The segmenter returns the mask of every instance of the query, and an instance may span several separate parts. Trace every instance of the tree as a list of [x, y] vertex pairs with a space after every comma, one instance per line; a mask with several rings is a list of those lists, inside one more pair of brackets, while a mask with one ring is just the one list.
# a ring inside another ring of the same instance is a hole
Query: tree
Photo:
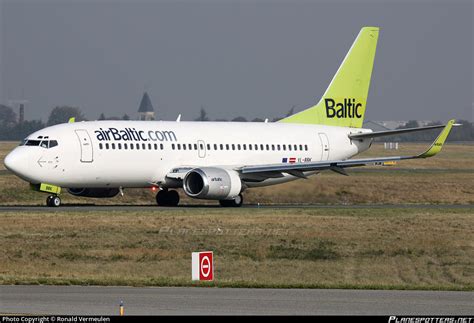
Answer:
[[247, 122], [247, 119], [245, 117], [239, 116], [235, 118], [230, 121], [237, 122]]
[[67, 123], [70, 118], [73, 117], [75, 118], [75, 121], [83, 121], [86, 119], [85, 118], [81, 111], [78, 107], [64, 106], [56, 106], [51, 112], [48, 119], [47, 126], [49, 126], [62, 123]]
[[194, 120], [197, 121], [209, 121], [209, 119], [207, 115], [207, 113], [202, 105], [200, 111], [200, 116]]
[[255, 118], [251, 121], [254, 122], [264, 122], [264, 120], [260, 118]]
[[2, 127], [15, 125], [17, 121], [17, 117], [16, 114], [11, 107], [6, 106], [0, 104], [0, 124]]
[[122, 120], [130, 120], [130, 116], [128, 114], [124, 114], [122, 117]]
[[290, 109], [285, 116], [286, 117], [288, 117], [294, 114], [294, 111], [296, 107], [294, 104]]
[[104, 114], [105, 113], [101, 113], [98, 119], [99, 120], [106, 120], [106, 118]]
[[419, 127], [419, 125], [417, 121], [415, 120], [411, 120], [409, 121], [402, 126], [400, 126], [396, 129], [404, 129], [411, 128], [415, 128]]

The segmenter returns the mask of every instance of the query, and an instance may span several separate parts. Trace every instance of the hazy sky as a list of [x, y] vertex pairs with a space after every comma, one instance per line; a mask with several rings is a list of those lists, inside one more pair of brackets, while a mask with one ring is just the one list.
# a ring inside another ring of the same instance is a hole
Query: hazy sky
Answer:
[[315, 104], [326, 88], [361, 27], [369, 24], [381, 27], [367, 109], [366, 119], [379, 120], [446, 120], [452, 117], [473, 120], [473, 1], [289, 1], [190, 1], [44, 1], [0, 0], [0, 102], [21, 98], [29, 99], [25, 119], [46, 118], [55, 105], [78, 105], [89, 119], [96, 119], [101, 114], [120, 116], [126, 113], [134, 118], [144, 89], [148, 91], [160, 119], [171, 120], [182, 112], [184, 121], [196, 118], [202, 104], [211, 118], [228, 118], [241, 115], [249, 119], [271, 117], [284, 114], [295, 104], [298, 111]]

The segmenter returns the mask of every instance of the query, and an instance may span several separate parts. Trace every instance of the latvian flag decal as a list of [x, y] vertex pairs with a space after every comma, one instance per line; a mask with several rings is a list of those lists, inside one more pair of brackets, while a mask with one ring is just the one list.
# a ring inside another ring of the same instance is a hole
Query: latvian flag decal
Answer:
[[295, 157], [291, 157], [289, 158], [282, 158], [282, 163], [294, 163], [296, 162], [296, 158]]

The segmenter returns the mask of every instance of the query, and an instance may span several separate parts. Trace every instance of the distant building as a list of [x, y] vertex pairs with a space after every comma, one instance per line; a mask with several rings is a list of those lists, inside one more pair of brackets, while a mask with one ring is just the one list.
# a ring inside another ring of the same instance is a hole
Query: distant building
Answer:
[[[394, 130], [405, 125], [408, 121], [375, 121], [369, 120], [364, 122], [364, 128], [371, 129], [374, 131], [379, 131]], [[432, 123], [434, 121], [428, 120], [417, 120], [418, 124], [421, 128], [422, 127], [426, 126]]]
[[140, 103], [138, 111], [138, 119], [146, 121], [151, 120], [155, 120], [155, 113], [149, 96], [147, 92], [144, 92], [143, 96]]

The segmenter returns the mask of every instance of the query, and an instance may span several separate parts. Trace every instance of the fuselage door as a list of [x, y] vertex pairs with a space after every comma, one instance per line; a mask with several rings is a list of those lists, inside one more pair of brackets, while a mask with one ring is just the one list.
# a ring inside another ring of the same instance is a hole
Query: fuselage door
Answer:
[[321, 144], [322, 150], [321, 159], [322, 161], [330, 159], [329, 158], [330, 150], [329, 141], [327, 135], [324, 133], [319, 133], [319, 137]]
[[93, 151], [92, 142], [87, 130], [81, 129], [79, 130], [75, 130], [77, 136], [79, 140], [81, 152], [81, 162], [86, 162], [88, 163], [93, 162]]
[[204, 141], [203, 140], [199, 140], [197, 141], [198, 149], [198, 155], [200, 158], [204, 158], [206, 155], [206, 146]]

